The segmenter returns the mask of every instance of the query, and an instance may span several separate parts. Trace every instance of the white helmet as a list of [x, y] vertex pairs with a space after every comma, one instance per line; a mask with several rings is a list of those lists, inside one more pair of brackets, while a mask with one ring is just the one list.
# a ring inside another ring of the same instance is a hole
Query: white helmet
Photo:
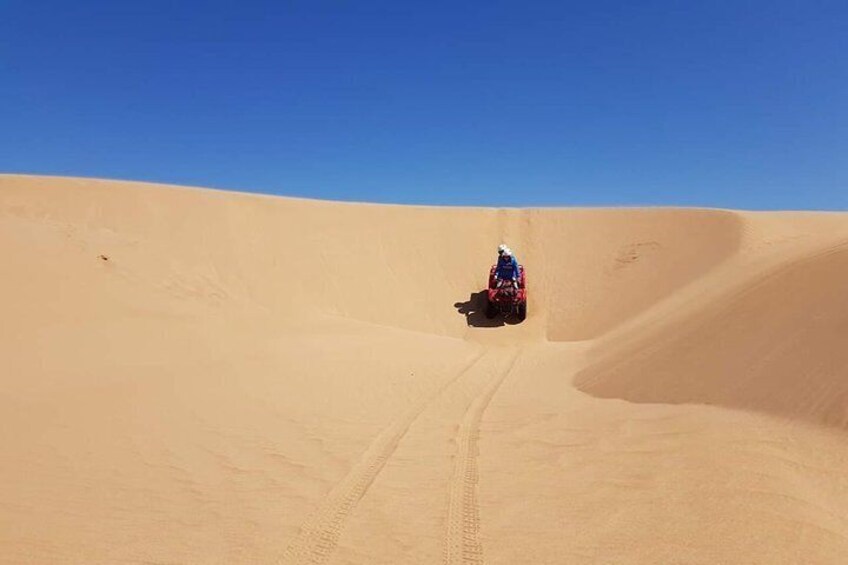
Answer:
[[498, 246], [498, 253], [499, 255], [503, 255], [505, 253], [509, 254], [508, 252], [510, 251], [508, 247], [505, 243], [503, 243]]

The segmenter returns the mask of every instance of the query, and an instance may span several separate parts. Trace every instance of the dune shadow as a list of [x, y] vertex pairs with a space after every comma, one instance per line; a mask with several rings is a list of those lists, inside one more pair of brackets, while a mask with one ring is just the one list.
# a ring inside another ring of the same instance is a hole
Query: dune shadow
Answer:
[[465, 316], [468, 327], [498, 327], [515, 324], [519, 322], [518, 320], [499, 314], [491, 318], [486, 317], [486, 312], [488, 299], [487, 294], [487, 289], [471, 293], [468, 300], [464, 302], [457, 302], [454, 305], [458, 313]]
[[645, 333], [628, 347], [596, 362], [577, 374], [573, 382], [578, 390], [598, 398], [617, 399], [639, 404], [690, 404], [764, 413], [784, 419], [797, 419], [848, 431], [848, 381], [845, 377], [848, 361], [848, 296], [845, 291], [845, 282], [848, 278], [848, 248], [837, 247], [752, 275], [742, 288], [736, 287], [711, 303], [692, 310], [689, 316], [667, 327]]

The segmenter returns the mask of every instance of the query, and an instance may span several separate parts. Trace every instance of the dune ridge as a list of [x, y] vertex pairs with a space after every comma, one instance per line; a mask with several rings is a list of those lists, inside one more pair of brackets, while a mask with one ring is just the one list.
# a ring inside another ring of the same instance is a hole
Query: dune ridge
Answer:
[[[848, 399], [846, 342], [848, 327], [848, 214], [803, 212], [777, 213], [690, 209], [500, 209], [419, 207], [339, 203], [117, 181], [0, 174], [0, 244], [2, 275], [0, 350], [6, 363], [0, 406], [4, 451], [0, 481], [0, 562], [563, 563], [615, 562], [838, 563], [848, 548]], [[481, 294], [497, 243], [507, 241], [529, 271], [529, 317], [524, 323], [499, 325], [482, 317]]]

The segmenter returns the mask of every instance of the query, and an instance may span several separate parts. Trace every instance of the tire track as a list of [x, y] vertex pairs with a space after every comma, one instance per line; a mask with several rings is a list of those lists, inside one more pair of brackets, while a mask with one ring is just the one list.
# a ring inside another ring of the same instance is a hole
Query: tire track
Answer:
[[342, 480], [332, 489], [316, 512], [302, 525], [299, 534], [288, 547], [279, 563], [286, 564], [319, 564], [324, 562], [334, 550], [341, 535], [346, 520], [358, 502], [362, 498], [394, 452], [412, 424], [431, 402], [450, 386], [473, 368], [486, 355], [485, 351], [478, 355], [460, 371], [451, 377], [443, 381], [428, 394], [405, 411], [379, 434]]
[[498, 371], [469, 406], [463, 418], [456, 436], [457, 451], [451, 480], [447, 516], [447, 529], [444, 542], [444, 565], [466, 564], [483, 564], [482, 548], [479, 538], [479, 507], [477, 487], [479, 477], [477, 460], [479, 429], [482, 418], [492, 399], [515, 365], [520, 355], [520, 350], [516, 350], [502, 372]]

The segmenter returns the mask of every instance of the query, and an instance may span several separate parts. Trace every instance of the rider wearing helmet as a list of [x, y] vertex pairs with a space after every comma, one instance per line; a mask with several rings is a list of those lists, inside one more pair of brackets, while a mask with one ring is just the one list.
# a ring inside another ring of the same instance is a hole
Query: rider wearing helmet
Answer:
[[498, 248], [499, 257], [495, 274], [495, 278], [499, 281], [503, 281], [508, 280], [513, 282], [517, 286], [520, 268], [517, 260], [514, 256], [510, 248], [503, 243]]

